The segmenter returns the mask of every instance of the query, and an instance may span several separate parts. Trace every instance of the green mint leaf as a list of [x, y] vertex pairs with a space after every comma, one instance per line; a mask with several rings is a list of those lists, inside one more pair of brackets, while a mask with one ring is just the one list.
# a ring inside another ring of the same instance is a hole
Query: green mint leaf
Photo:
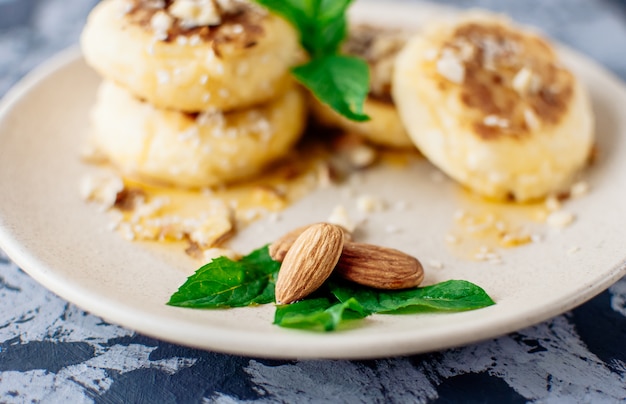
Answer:
[[292, 71], [297, 80], [311, 90], [318, 99], [349, 119], [360, 122], [369, 120], [368, 116], [363, 112], [363, 106], [369, 90], [369, 69], [365, 61], [355, 57], [336, 55], [330, 55], [319, 59], [315, 59], [304, 65], [296, 67]]
[[385, 291], [372, 289], [349, 283], [335, 283], [331, 285], [331, 291], [339, 301], [344, 302], [354, 298], [359, 301], [365, 310], [373, 313], [392, 312], [407, 308], [418, 309], [426, 309], [442, 311], [462, 311], [478, 309], [496, 304], [482, 288], [467, 281], [457, 280], [451, 280], [442, 283], [420, 288], [395, 291]]
[[309, 299], [287, 305], [277, 306], [275, 315], [274, 324], [284, 327], [312, 330], [334, 331], [344, 320], [361, 319], [365, 317], [369, 314], [356, 299], [350, 298], [343, 302], [339, 302], [322, 296], [321, 298]]
[[312, 3], [319, 3], [313, 7], [316, 14], [315, 19], [317, 23], [315, 32], [313, 38], [314, 42], [313, 47], [315, 51], [311, 53], [315, 58], [338, 53], [341, 44], [347, 35], [347, 21], [346, 16], [347, 10], [353, 0], [319, 0]]
[[359, 122], [370, 120], [363, 110], [364, 103], [369, 91], [369, 68], [365, 61], [358, 58], [338, 55], [341, 44], [347, 35], [347, 10], [353, 0], [255, 0], [261, 5], [285, 18], [299, 31], [301, 44], [311, 57], [311, 61], [292, 70], [295, 77], [321, 101], [346, 118]]
[[299, 31], [301, 44], [308, 53], [314, 58], [337, 53], [339, 47], [346, 35], [347, 24], [346, 19], [346, 11], [353, 0], [257, 0], [255, 1], [271, 11], [280, 15], [288, 21]]
[[272, 303], [275, 299], [274, 291], [276, 275], [280, 267], [280, 263], [272, 260], [269, 254], [267, 245], [253, 252], [239, 261], [233, 261], [225, 257], [221, 257], [213, 260], [196, 271], [171, 297], [167, 305], [192, 308], [212, 308], [241, 307], [256, 304]]

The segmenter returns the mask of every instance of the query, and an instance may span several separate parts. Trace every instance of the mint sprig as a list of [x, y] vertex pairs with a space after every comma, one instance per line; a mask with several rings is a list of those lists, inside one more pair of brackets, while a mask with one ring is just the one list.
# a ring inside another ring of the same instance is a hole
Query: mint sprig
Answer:
[[[274, 322], [278, 326], [311, 330], [332, 331], [351, 320], [363, 319], [374, 313], [395, 314], [441, 311], [446, 312], [454, 312], [478, 309], [496, 304], [483, 289], [469, 282], [460, 280], [452, 280], [425, 287], [394, 291], [378, 290], [339, 280], [330, 280], [314, 296], [292, 304], [276, 306]], [[197, 270], [172, 296], [167, 304], [173, 306], [203, 309], [210, 309], [236, 307], [273, 303], [275, 299], [275, 282], [281, 263], [271, 260], [267, 245], [253, 252], [239, 261], [233, 261], [224, 257], [217, 258]]]
[[255, 304], [265, 304], [274, 302], [275, 298], [274, 292], [276, 275], [280, 267], [280, 263], [272, 260], [266, 246], [255, 251], [238, 261], [233, 261], [225, 257], [220, 257], [213, 260], [196, 271], [171, 297], [167, 304], [173, 306], [205, 309], [249, 306]]
[[292, 71], [297, 80], [310, 90], [319, 100], [350, 120], [359, 121], [366, 121], [370, 119], [364, 112], [364, 103], [369, 91], [370, 78], [368, 65], [363, 59], [339, 55], [340, 46], [347, 34], [347, 23], [346, 12], [353, 0], [255, 0], [261, 5], [285, 18], [299, 31], [301, 44], [310, 56], [310, 61], [300, 66], [295, 67]]

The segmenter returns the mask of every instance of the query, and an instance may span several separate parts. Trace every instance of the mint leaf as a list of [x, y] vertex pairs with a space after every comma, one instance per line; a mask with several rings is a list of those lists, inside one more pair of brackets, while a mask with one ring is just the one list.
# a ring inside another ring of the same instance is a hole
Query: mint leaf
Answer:
[[272, 260], [269, 254], [267, 245], [253, 252], [239, 261], [233, 261], [225, 257], [217, 258], [197, 270], [171, 297], [167, 305], [192, 308], [212, 308], [241, 307], [256, 304], [272, 303], [275, 298], [274, 291], [276, 275], [280, 267], [280, 263]]
[[315, 59], [304, 65], [296, 67], [292, 71], [297, 80], [311, 90], [318, 99], [349, 119], [360, 122], [370, 120], [363, 110], [363, 105], [369, 91], [369, 68], [365, 61], [355, 57], [336, 55], [331, 55], [319, 59]]
[[299, 31], [301, 44], [311, 58], [310, 62], [292, 70], [295, 77], [321, 101], [348, 119], [360, 122], [370, 120], [363, 110], [365, 101], [369, 91], [369, 68], [366, 62], [358, 58], [338, 55], [340, 46], [347, 35], [347, 10], [353, 0], [255, 0], [260, 4], [285, 18]]
[[352, 298], [348, 299], [344, 302], [340, 302], [322, 296], [321, 298], [309, 299], [287, 305], [277, 306], [275, 315], [274, 324], [284, 327], [313, 330], [320, 329], [326, 331], [331, 331], [336, 329], [343, 321], [353, 319], [361, 319], [367, 316], [369, 313], [365, 311], [356, 299]]
[[280, 15], [292, 24], [300, 32], [300, 41], [305, 50], [314, 58], [337, 53], [339, 47], [347, 33], [346, 11], [353, 0], [255, 0], [260, 4]]
[[372, 289], [353, 284], [343, 283], [335, 283], [330, 286], [332, 294], [340, 301], [344, 302], [354, 298], [362, 305], [365, 310], [374, 313], [388, 313], [408, 308], [422, 308], [443, 311], [461, 311], [477, 309], [496, 304], [482, 288], [469, 282], [460, 280], [451, 280], [442, 283], [420, 288], [395, 291], [385, 291]]

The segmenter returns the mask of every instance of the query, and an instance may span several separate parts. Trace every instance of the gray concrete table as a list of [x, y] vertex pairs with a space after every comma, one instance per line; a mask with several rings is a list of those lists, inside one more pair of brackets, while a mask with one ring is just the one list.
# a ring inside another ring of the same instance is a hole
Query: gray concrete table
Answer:
[[[409, 357], [368, 361], [271, 361], [189, 349], [138, 335], [130, 330], [106, 323], [48, 292], [0, 253], [0, 403], [49, 402], [141, 403], [210, 402], [230, 403], [249, 401], [272, 402], [474, 402], [478, 403], [527, 402], [553, 403], [566, 402], [617, 403], [626, 399], [626, 279], [621, 280], [599, 296], [572, 311], [540, 324], [500, 338], [456, 349]], [[506, 12], [521, 22], [538, 26], [553, 37], [592, 57], [626, 80], [626, 3], [622, 0], [499, 0], [446, 0], [438, 2], [463, 7], [478, 6]], [[0, 0], [0, 95], [36, 65], [58, 51], [76, 42], [84, 20], [96, 0]]]

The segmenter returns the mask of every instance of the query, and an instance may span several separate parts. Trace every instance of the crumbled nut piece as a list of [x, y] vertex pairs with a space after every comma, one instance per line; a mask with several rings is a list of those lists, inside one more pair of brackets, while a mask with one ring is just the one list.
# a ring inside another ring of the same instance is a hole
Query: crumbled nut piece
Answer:
[[539, 129], [539, 128], [541, 124], [538, 117], [537, 116], [532, 109], [528, 108], [525, 108], [523, 114], [525, 123], [529, 130], [533, 131]]
[[549, 226], [557, 228], [562, 228], [566, 227], [570, 225], [574, 222], [575, 218], [574, 214], [566, 211], [556, 211], [547, 216], [546, 222]]
[[373, 148], [364, 144], [362, 144], [352, 148], [348, 150], [348, 158], [351, 165], [355, 168], [359, 169], [366, 168], [372, 165], [376, 161], [377, 155], [376, 150]]
[[533, 73], [531, 69], [525, 67], [518, 71], [518, 72], [514, 77], [512, 81], [512, 86], [515, 91], [521, 96], [525, 96], [530, 89], [531, 89], [531, 85], [533, 80]]
[[474, 255], [474, 259], [478, 261], [484, 261], [489, 262], [495, 264], [500, 264], [502, 261], [500, 256], [496, 253], [486, 246], [482, 246]]
[[83, 199], [87, 201], [92, 201], [98, 203], [103, 210], [111, 209], [115, 204], [119, 193], [124, 190], [124, 183], [121, 177], [110, 173], [103, 172], [98, 174], [90, 175], [83, 177], [80, 187], [80, 194]]
[[173, 18], [169, 14], [164, 11], [157, 11], [152, 17], [150, 21], [150, 25], [154, 32], [156, 40], [166, 40], [168, 36], [168, 32], [171, 28], [173, 24]]
[[348, 232], [353, 233], [357, 225], [351, 220], [345, 207], [341, 205], [337, 205], [334, 209], [327, 221], [332, 224], [338, 225], [346, 229]]
[[501, 118], [496, 115], [487, 115], [483, 120], [483, 122], [485, 126], [494, 127], [507, 128], [510, 124], [510, 123], [507, 119]]
[[232, 215], [226, 215], [216, 214], [208, 217], [199, 224], [194, 230], [189, 233], [190, 240], [196, 243], [203, 249], [219, 246], [222, 243], [233, 234], [234, 226]]
[[190, 28], [205, 26], [215, 26], [221, 24], [221, 15], [216, 5], [213, 0], [175, 0], [169, 9], [170, 13], [181, 20], [181, 27]]
[[370, 195], [363, 195], [357, 198], [357, 207], [360, 212], [365, 213], [371, 213], [385, 210], [385, 205], [384, 201], [380, 199]]
[[551, 212], [557, 211], [561, 209], [562, 206], [560, 201], [557, 196], [552, 195], [548, 197], [547, 197], [545, 201], [545, 205], [547, 209]]
[[590, 188], [588, 183], [584, 181], [581, 181], [576, 183], [571, 187], [570, 192], [570, 196], [574, 198], [577, 198], [586, 195], [589, 191]]
[[436, 64], [437, 71], [441, 76], [454, 83], [459, 84], [463, 83], [465, 76], [465, 67], [461, 60], [451, 49], [445, 48], [442, 52]]

